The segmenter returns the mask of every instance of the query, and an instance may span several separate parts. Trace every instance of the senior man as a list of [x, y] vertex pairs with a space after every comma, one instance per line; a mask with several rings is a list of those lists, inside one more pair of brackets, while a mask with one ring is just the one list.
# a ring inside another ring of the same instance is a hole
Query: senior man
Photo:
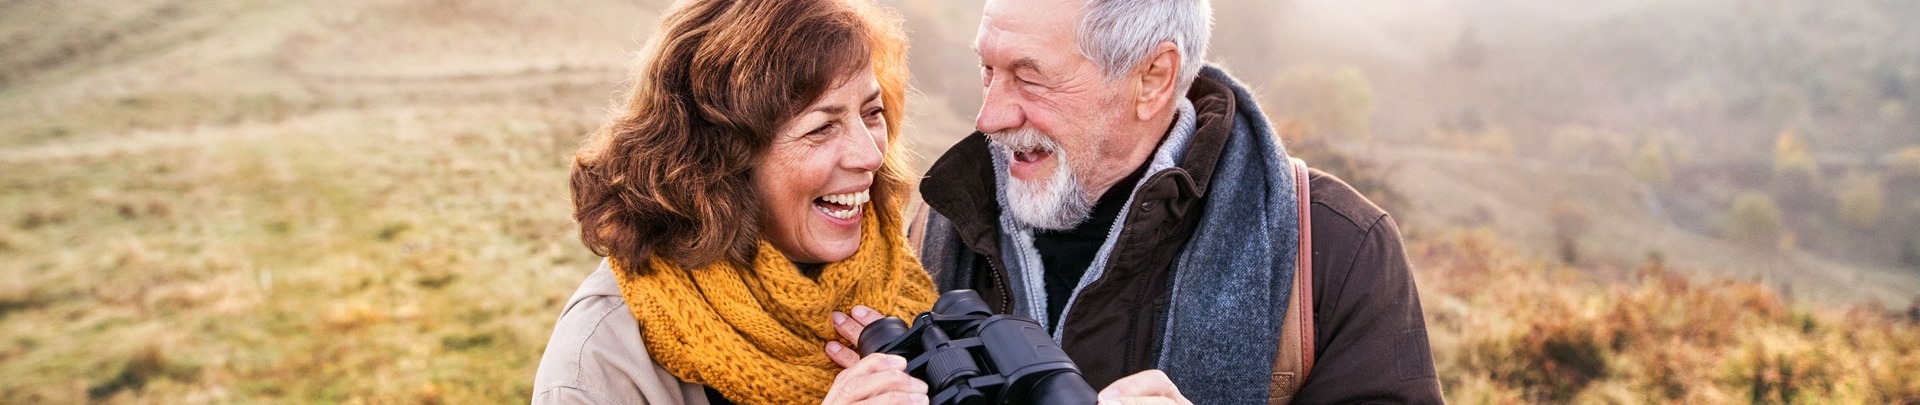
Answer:
[[[929, 213], [923, 227], [922, 260], [943, 290], [974, 288], [1000, 312], [1028, 316], [1045, 325], [1104, 399], [1151, 402], [1255, 403], [1289, 399], [1274, 374], [1283, 317], [1290, 311], [1311, 311], [1313, 367], [1289, 398], [1298, 403], [1441, 403], [1418, 297], [1396, 225], [1386, 213], [1335, 176], [1310, 170], [1306, 201], [1300, 201], [1286, 151], [1248, 89], [1225, 71], [1203, 63], [1211, 31], [1211, 7], [1203, 0], [989, 0], [974, 45], [980, 60], [984, 98], [973, 133], [941, 155], [920, 187]], [[1294, 277], [1311, 269], [1311, 308], [1287, 308]], [[857, 309], [852, 317], [834, 316], [849, 341], [875, 316]], [[1311, 268], [1295, 269], [1300, 237], [1311, 238]], [[1310, 235], [1301, 235], [1299, 204], [1309, 204]], [[850, 364], [850, 351], [829, 347], [830, 357]]]

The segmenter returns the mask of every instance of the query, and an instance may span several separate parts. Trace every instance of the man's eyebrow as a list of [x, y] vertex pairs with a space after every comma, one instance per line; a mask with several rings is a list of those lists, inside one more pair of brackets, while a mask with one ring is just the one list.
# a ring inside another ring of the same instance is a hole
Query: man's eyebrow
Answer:
[[874, 102], [881, 97], [881, 91], [877, 89], [872, 93], [861, 103], [862, 105], [869, 104]]
[[1040, 68], [1039, 63], [1034, 59], [1030, 57], [1024, 57], [1016, 60], [1010, 65], [1011, 70], [1018, 70], [1023, 68], [1044, 74], [1044, 70]]

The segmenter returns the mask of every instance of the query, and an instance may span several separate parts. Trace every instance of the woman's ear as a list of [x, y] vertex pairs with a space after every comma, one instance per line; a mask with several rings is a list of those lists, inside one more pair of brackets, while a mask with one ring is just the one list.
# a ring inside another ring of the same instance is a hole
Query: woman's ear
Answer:
[[1174, 94], [1180, 68], [1185, 62], [1172, 41], [1163, 41], [1149, 54], [1148, 58], [1135, 69], [1134, 76], [1137, 81], [1136, 93], [1133, 98], [1136, 111], [1136, 118], [1143, 121], [1151, 119], [1165, 110], [1173, 98], [1180, 96]]

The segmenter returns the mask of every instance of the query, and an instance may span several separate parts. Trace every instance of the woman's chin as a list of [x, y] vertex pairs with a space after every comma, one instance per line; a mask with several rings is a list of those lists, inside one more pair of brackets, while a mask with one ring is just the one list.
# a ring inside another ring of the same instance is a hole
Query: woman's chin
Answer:
[[829, 218], [835, 221], [830, 223], [827, 218], [815, 223], [808, 241], [804, 242], [814, 254], [815, 258], [823, 262], [837, 262], [853, 256], [861, 244], [862, 230], [859, 226], [857, 215], [850, 227], [835, 218]]
[[815, 241], [810, 251], [815, 254], [806, 262], [824, 263], [831, 263], [843, 261], [854, 256], [859, 246], [857, 238], [850, 241]]

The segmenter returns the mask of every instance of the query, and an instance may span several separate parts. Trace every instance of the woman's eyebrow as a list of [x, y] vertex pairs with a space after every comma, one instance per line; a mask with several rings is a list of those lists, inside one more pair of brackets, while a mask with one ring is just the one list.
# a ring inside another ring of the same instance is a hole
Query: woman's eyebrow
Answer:
[[[818, 112], [830, 115], [839, 115], [845, 113], [849, 108], [839, 105], [822, 105], [808, 110], [802, 114]], [[876, 90], [864, 100], [861, 105], [869, 104], [880, 98], [881, 94], [880, 90]]]
[[822, 106], [816, 107], [808, 111], [808, 113], [818, 112], [830, 115], [839, 115], [844, 113], [848, 110], [847, 107], [839, 105], [824, 105]]

